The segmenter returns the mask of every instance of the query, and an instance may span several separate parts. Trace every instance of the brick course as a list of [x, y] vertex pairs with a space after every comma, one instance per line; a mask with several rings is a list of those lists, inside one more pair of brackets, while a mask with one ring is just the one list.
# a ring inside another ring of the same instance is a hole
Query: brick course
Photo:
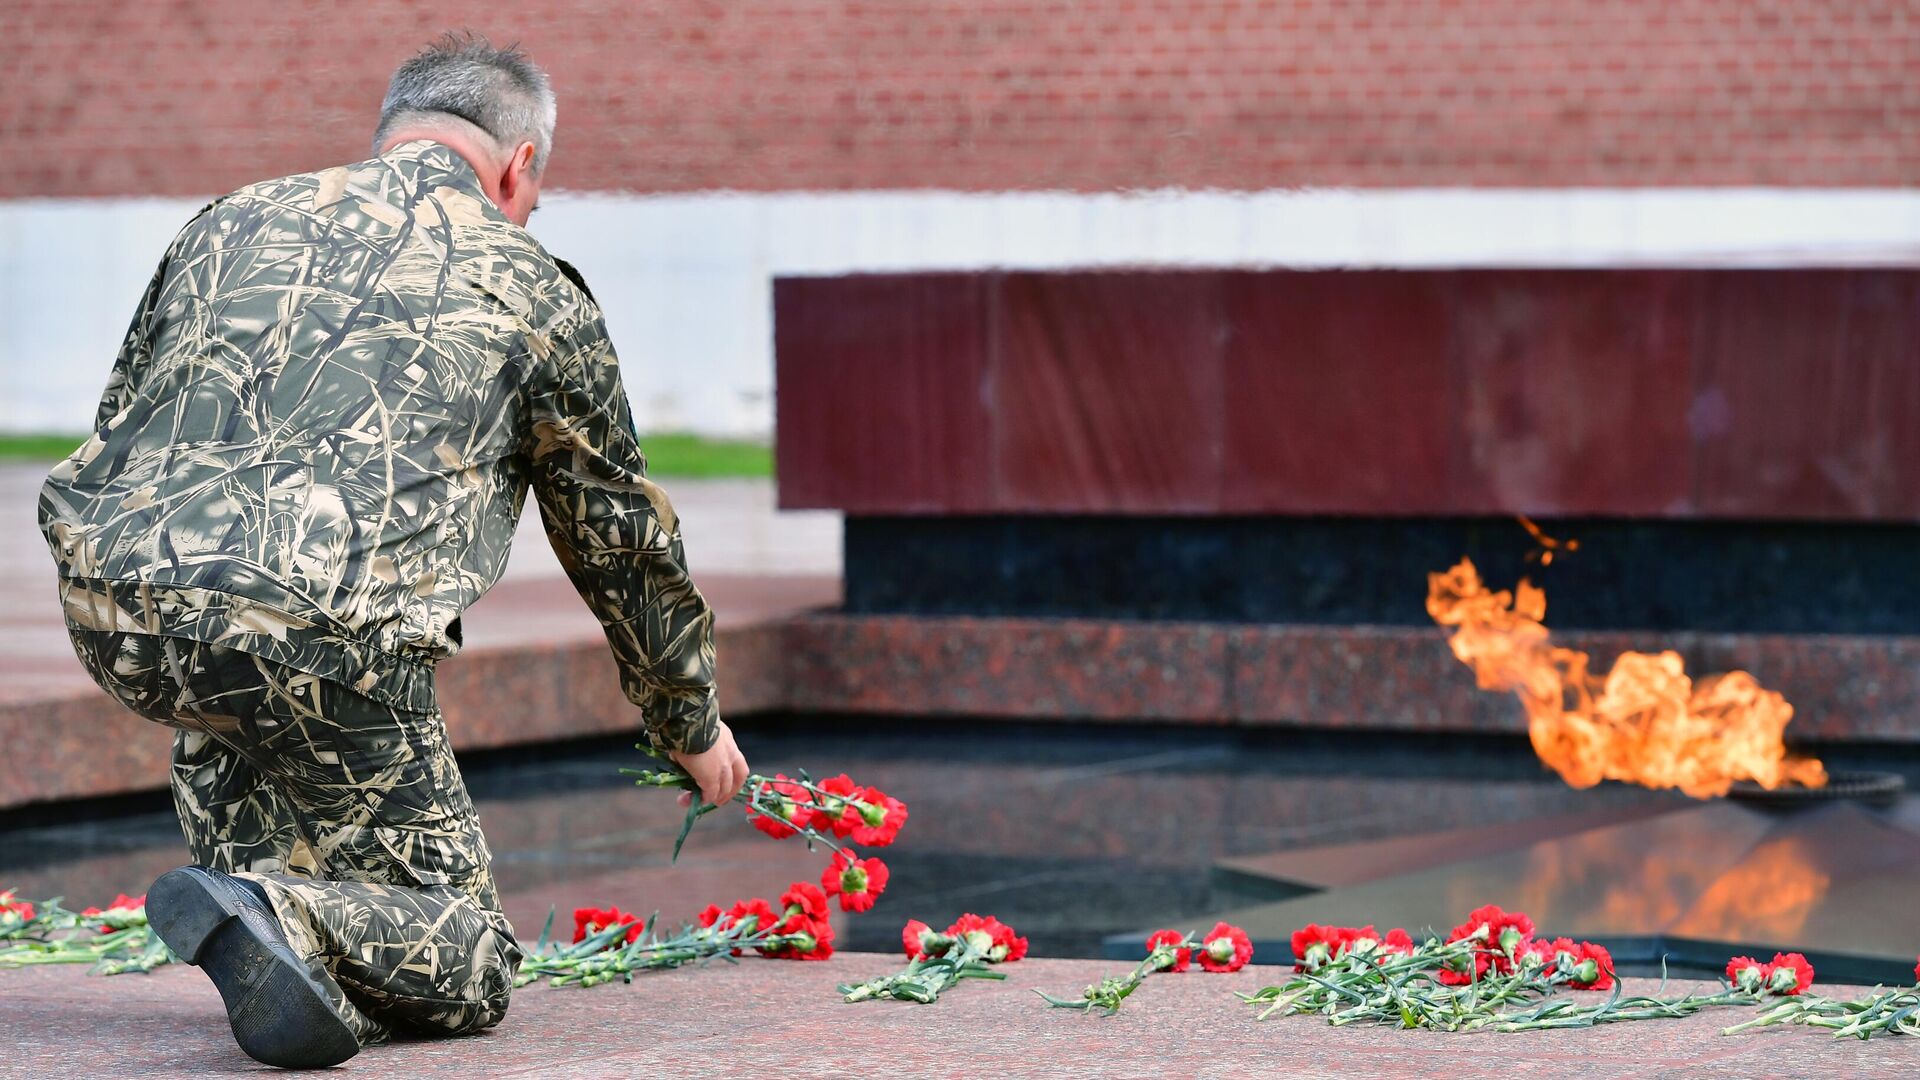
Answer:
[[525, 12], [442, 2], [267, 6], [231, 0], [107, 4], [14, 0], [0, 7], [0, 68], [11, 73], [0, 109], [0, 197], [205, 193], [362, 154], [386, 75], [405, 54], [443, 27], [469, 25], [525, 44], [554, 72], [562, 97], [562, 126], [552, 183], [576, 189], [649, 191], [949, 188], [955, 189], [1346, 186], [1905, 186], [1920, 181], [1920, 7], [1910, 0], [1291, 0], [1266, 4], [1233, 0], [652, 0], [548, 0]]

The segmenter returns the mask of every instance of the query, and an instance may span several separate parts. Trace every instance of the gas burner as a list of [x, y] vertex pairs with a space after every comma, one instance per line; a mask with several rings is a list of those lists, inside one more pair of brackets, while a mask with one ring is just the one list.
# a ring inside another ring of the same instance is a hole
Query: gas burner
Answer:
[[1783, 809], [1805, 807], [1841, 800], [1851, 800], [1873, 805], [1888, 805], [1897, 801], [1905, 791], [1905, 779], [1897, 774], [1881, 772], [1835, 772], [1830, 774], [1827, 785], [1817, 788], [1789, 785], [1770, 790], [1750, 781], [1737, 781], [1728, 794], [1729, 798], [1756, 805]]

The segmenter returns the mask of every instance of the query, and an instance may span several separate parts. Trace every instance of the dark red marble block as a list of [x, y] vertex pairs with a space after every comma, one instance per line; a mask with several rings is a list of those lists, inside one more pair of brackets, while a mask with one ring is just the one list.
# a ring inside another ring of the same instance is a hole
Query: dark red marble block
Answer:
[[782, 279], [775, 287], [776, 381], [781, 432], [775, 452], [783, 506], [835, 506], [852, 491], [873, 502], [909, 511], [991, 510], [987, 298], [995, 279], [965, 274]]
[[776, 287], [779, 457], [783, 506], [839, 508], [851, 513], [1502, 514], [1920, 521], [1920, 380], [1920, 270], [1678, 270], [1182, 271], [911, 275], [780, 281]]
[[1015, 274], [996, 278], [988, 422], [994, 444], [996, 510], [1053, 512], [1210, 511], [1219, 508], [1223, 377], [1220, 355], [1225, 325], [1218, 274]]
[[1459, 410], [1451, 376], [1447, 282], [1438, 275], [1385, 273], [1235, 273], [1224, 280], [1228, 335], [1222, 372], [1225, 442], [1219, 511], [1366, 513], [1390, 506], [1401, 512], [1444, 513], [1453, 502], [1447, 415]]

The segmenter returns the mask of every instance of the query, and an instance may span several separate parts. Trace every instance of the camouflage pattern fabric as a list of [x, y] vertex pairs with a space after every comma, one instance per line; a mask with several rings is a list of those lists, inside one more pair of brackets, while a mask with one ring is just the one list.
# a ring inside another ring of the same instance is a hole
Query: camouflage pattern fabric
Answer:
[[176, 728], [172, 790], [193, 861], [262, 882], [294, 949], [327, 969], [347, 994], [339, 1013], [365, 1045], [383, 1042], [393, 1026], [429, 1034], [462, 1033], [494, 1025], [503, 1017], [522, 953], [498, 904], [488, 849], [437, 712], [413, 712], [382, 704], [339, 684], [248, 653], [182, 638], [75, 629], [74, 647], [93, 676], [116, 699], [145, 718]]
[[67, 621], [77, 629], [162, 635], [224, 646], [340, 683], [398, 710], [432, 710], [431, 665], [459, 649], [461, 613], [500, 577], [527, 488], [532, 487], [559, 559], [605, 627], [628, 697], [638, 706], [651, 743], [664, 750], [704, 751], [717, 737], [711, 612], [686, 573], [678, 520], [665, 492], [649, 481], [600, 311], [581, 283], [486, 198], [472, 169], [447, 146], [416, 140], [366, 162], [254, 185], [210, 203], [176, 237], [140, 302], [99, 407], [95, 434], [51, 475], [41, 493], [40, 520], [58, 563]]

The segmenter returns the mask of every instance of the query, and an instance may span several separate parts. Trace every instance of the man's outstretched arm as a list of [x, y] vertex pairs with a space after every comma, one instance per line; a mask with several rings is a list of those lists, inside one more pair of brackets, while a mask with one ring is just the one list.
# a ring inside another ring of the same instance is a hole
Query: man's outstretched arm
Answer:
[[602, 623], [619, 668], [625, 694], [642, 712], [650, 742], [692, 772], [707, 802], [720, 804], [735, 795], [746, 779], [747, 766], [719, 712], [714, 682], [713, 615], [687, 573], [677, 517], [665, 492], [646, 477], [646, 463], [636, 440], [616, 358], [597, 309], [562, 340], [536, 340], [530, 386], [532, 484], [550, 542], [577, 590]]

